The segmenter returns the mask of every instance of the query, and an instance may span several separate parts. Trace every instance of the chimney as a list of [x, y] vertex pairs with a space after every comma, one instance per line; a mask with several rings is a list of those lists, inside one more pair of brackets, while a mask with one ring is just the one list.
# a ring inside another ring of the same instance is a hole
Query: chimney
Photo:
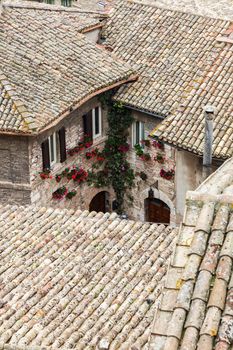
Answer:
[[204, 143], [203, 162], [203, 166], [204, 178], [208, 177], [211, 173], [212, 167], [212, 155], [213, 135], [213, 125], [214, 111], [214, 107], [210, 105], [208, 105], [204, 107], [205, 125], [205, 136]]

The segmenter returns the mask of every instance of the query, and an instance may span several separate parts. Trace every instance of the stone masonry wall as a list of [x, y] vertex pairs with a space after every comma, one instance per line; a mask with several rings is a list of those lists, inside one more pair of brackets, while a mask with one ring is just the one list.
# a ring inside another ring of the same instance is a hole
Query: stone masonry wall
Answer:
[[[98, 193], [107, 190], [110, 194], [110, 201], [113, 201], [113, 191], [106, 188], [97, 189], [90, 187], [86, 184], [76, 184], [71, 180], [68, 184], [66, 179], [65, 179], [58, 183], [54, 178], [55, 175], [62, 172], [66, 168], [75, 165], [81, 166], [86, 170], [91, 167], [92, 160], [86, 160], [85, 155], [86, 152], [97, 147], [101, 148], [106, 138], [107, 124], [107, 111], [102, 108], [102, 136], [98, 138], [94, 139], [93, 146], [74, 156], [67, 156], [67, 160], [63, 163], [58, 163], [53, 166], [51, 174], [54, 179], [42, 180], [39, 175], [42, 170], [42, 158], [41, 143], [50, 135], [54, 132], [59, 130], [64, 125], [66, 129], [66, 141], [67, 149], [74, 148], [83, 137], [83, 125], [82, 116], [90, 110], [100, 104], [97, 98], [93, 98], [76, 111], [72, 112], [69, 117], [64, 120], [55, 127], [48, 130], [33, 140], [30, 145], [30, 160], [32, 192], [31, 199], [32, 203], [48, 206], [71, 208], [84, 210], [89, 209], [89, 205], [93, 197]], [[52, 193], [59, 187], [64, 186], [68, 187], [70, 191], [73, 189], [77, 190], [77, 195], [71, 200], [52, 200]]]
[[0, 203], [21, 204], [26, 204], [30, 203], [30, 193], [29, 170], [29, 164], [28, 141], [28, 137], [13, 136], [1, 135], [0, 140]]
[[[108, 191], [110, 195], [110, 204], [114, 199], [114, 190], [107, 188], [98, 189], [90, 187], [87, 184], [77, 185], [71, 180], [67, 185], [67, 180], [65, 179], [58, 183], [54, 179], [42, 180], [39, 175], [42, 170], [42, 158], [41, 143], [50, 135], [54, 132], [59, 130], [64, 125], [66, 129], [66, 139], [67, 149], [75, 147], [83, 136], [82, 116], [90, 110], [98, 105], [99, 103], [97, 98], [93, 98], [76, 111], [72, 112], [69, 116], [56, 126], [46, 131], [37, 137], [29, 138], [17, 136], [1, 136], [0, 143], [0, 202], [6, 202], [20, 204], [28, 204], [31, 202], [38, 205], [71, 208], [84, 210], [89, 209], [89, 205], [93, 197], [98, 193], [102, 191]], [[174, 167], [174, 151], [169, 147], [165, 145], [166, 165], [161, 165], [153, 160], [158, 150], [151, 145], [150, 149], [144, 149], [151, 154], [152, 160], [147, 162], [141, 160], [135, 153], [134, 149], [130, 150], [129, 159], [136, 173], [145, 172], [148, 178], [144, 182], [138, 175], [136, 178], [136, 185], [131, 193], [134, 198], [133, 204], [126, 201], [126, 211], [130, 218], [145, 220], [145, 214], [144, 201], [148, 196], [148, 190], [153, 187], [155, 197], [162, 199], [171, 209], [173, 223], [175, 215], [173, 204], [175, 196], [174, 183], [161, 178], [159, 174], [162, 167], [169, 168]], [[86, 160], [85, 156], [86, 150], [76, 156], [68, 156], [66, 161], [63, 164], [59, 163], [55, 164], [51, 173], [53, 177], [67, 167], [71, 167], [75, 165], [81, 166], [86, 170], [91, 167], [92, 160]], [[52, 193], [59, 187], [64, 185], [70, 189], [77, 189], [77, 195], [71, 200], [64, 199], [60, 201], [52, 200]], [[160, 121], [160, 120], [139, 112], [132, 112], [135, 120], [145, 121], [145, 134], [148, 135]], [[102, 136], [94, 140], [94, 144], [88, 151], [96, 147], [102, 147], [106, 138], [107, 124], [107, 110], [102, 110]], [[132, 143], [130, 131], [129, 142]], [[158, 188], [156, 188], [156, 181], [158, 181]]]
[[[136, 173], [144, 172], [147, 176], [147, 180], [145, 181], [138, 176], [136, 178], [136, 186], [132, 189], [133, 203], [127, 203], [127, 212], [131, 218], [139, 220], [145, 220], [145, 211], [144, 202], [147, 197], [148, 199], [148, 192], [151, 188], [153, 189], [155, 198], [162, 200], [171, 208], [171, 223], [175, 224], [176, 220], [175, 205], [174, 207], [175, 199], [175, 185], [173, 180], [166, 180], [160, 176], [160, 171], [163, 167], [166, 171], [174, 168], [175, 162], [175, 150], [168, 146], [166, 144], [163, 152], [153, 146], [151, 141], [151, 146], [143, 149], [151, 155], [151, 161], [144, 161], [139, 158], [132, 147], [130, 152], [129, 159], [130, 162], [134, 168]], [[145, 123], [145, 139], [149, 139], [148, 135], [162, 120], [144, 113], [133, 111], [133, 115], [134, 119]], [[166, 159], [164, 164], [157, 163], [154, 159], [157, 153], [162, 153]], [[130, 132], [129, 142], [132, 144], [132, 136]], [[158, 184], [158, 188], [156, 188], [156, 183]]]
[[[83, 136], [82, 123], [82, 115], [98, 105], [98, 99], [94, 98], [77, 111], [73, 112], [68, 118], [54, 128], [49, 130], [38, 137], [31, 143], [31, 157], [30, 162], [31, 166], [32, 202], [45, 206], [64, 207], [84, 210], [89, 209], [89, 205], [92, 199], [98, 192], [107, 191], [110, 193], [110, 204], [114, 199], [114, 190], [107, 188], [98, 189], [90, 187], [86, 184], [76, 185], [71, 180], [67, 186], [67, 180], [65, 179], [58, 183], [54, 179], [41, 180], [39, 174], [42, 169], [42, 160], [41, 143], [50, 135], [64, 125], [66, 129], [66, 137], [67, 149], [74, 147]], [[153, 160], [159, 150], [151, 146], [149, 150], [145, 148], [151, 155], [152, 160], [147, 162], [143, 161], [137, 157], [133, 148], [131, 150], [129, 154], [129, 159], [136, 173], [145, 172], [148, 177], [145, 182], [137, 175], [135, 185], [131, 193], [134, 199], [133, 203], [126, 200], [125, 210], [129, 217], [134, 219], [145, 220], [145, 214], [144, 201], [148, 196], [148, 192], [151, 187], [154, 190], [155, 198], [159, 198], [165, 202], [171, 209], [171, 222], [175, 223], [174, 197], [175, 198], [174, 182], [161, 178], [159, 174], [162, 167], [168, 169], [174, 167], [174, 151], [169, 146], [165, 146], [165, 149], [163, 153], [166, 157], [166, 163], [162, 165]], [[82, 166], [86, 171], [91, 165], [93, 161], [85, 159], [86, 149], [83, 153], [73, 156], [69, 156], [64, 164], [57, 163], [52, 170], [52, 176], [59, 173], [67, 167], [72, 167], [74, 164]], [[160, 121], [158, 118], [151, 117], [146, 114], [134, 111], [133, 114], [135, 120], [145, 121], [145, 132], [146, 136], [151, 132]], [[64, 185], [71, 189], [77, 190], [77, 195], [71, 200], [64, 199], [60, 201], [52, 200], [52, 194], [56, 189]], [[107, 110], [103, 110], [102, 120], [103, 124], [103, 133], [101, 137], [94, 140], [94, 144], [90, 149], [103, 146], [106, 137], [107, 125]], [[132, 143], [130, 131], [129, 143]], [[156, 181], [158, 181], [158, 188], [155, 188]]]

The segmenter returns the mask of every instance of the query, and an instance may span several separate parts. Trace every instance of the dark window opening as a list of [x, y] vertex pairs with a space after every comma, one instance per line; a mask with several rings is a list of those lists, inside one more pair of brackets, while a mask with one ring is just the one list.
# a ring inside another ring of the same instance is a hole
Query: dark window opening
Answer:
[[92, 211], [101, 212], [105, 213], [110, 211], [109, 193], [107, 191], [104, 191], [100, 192], [95, 196], [93, 198], [91, 202], [90, 201], [89, 209], [90, 213]]
[[145, 220], [150, 222], [168, 224], [170, 223], [170, 209], [167, 204], [162, 201], [158, 199], [152, 198], [148, 198], [146, 199], [145, 200]]

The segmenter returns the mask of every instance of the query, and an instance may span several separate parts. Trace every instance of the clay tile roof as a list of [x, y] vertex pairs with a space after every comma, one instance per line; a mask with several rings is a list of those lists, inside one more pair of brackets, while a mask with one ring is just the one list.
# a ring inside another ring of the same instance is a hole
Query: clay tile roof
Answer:
[[233, 243], [233, 158], [227, 161], [194, 192], [187, 192], [185, 215], [178, 234], [178, 239], [165, 282], [161, 304], [156, 313], [150, 339], [149, 350], [233, 350]]
[[118, 2], [103, 31], [106, 45], [111, 47], [118, 57], [127, 60], [139, 73], [139, 78], [137, 82], [121, 88], [115, 98], [128, 105], [162, 117], [168, 116], [178, 108], [187, 92], [197, 88], [203, 80], [206, 68], [216, 61], [224, 45], [216, 41], [217, 36], [227, 29], [229, 21], [218, 20], [161, 8], [151, 5], [139, 3], [135, 0], [130, 1], [124, 0]]
[[[3, 86], [7, 80], [23, 105], [22, 110], [31, 118], [27, 128], [19, 123], [25, 116], [16, 117], [13, 95], [9, 103], [6, 96], [4, 100], [8, 107], [13, 106], [10, 110], [5, 110], [0, 114], [1, 131], [26, 132], [30, 133], [39, 131], [49, 124], [69, 112], [71, 107], [75, 108], [96, 94], [111, 88], [131, 79], [133, 72], [129, 66], [113, 57], [102, 49], [98, 48], [79, 32], [85, 31], [99, 23], [99, 18], [86, 16], [78, 10], [68, 10], [64, 7], [60, 9], [51, 5], [48, 9], [38, 6], [32, 7], [20, 4], [15, 6], [10, 3], [3, 3], [3, 9], [0, 18], [0, 71], [5, 76], [1, 81], [1, 96], [8, 87]], [[13, 112], [15, 119], [9, 123], [10, 116]], [[5, 109], [3, 104], [0, 109]]]
[[213, 157], [225, 159], [233, 156], [233, 40], [225, 36], [220, 37], [221, 42], [224, 46], [219, 53], [215, 61], [206, 72], [204, 79], [199, 83], [194, 83], [189, 86], [181, 108], [165, 119], [151, 134], [168, 143], [177, 147], [188, 150], [203, 156], [204, 144], [204, 118], [203, 107], [209, 103], [215, 107], [213, 142]]
[[6, 350], [14, 350], [103, 349], [147, 349], [149, 334], [155, 310], [158, 305], [166, 271], [177, 234], [176, 229], [159, 225], [119, 219], [116, 214], [74, 211], [56, 209], [31, 207], [0, 206], [0, 215], [0, 348]]

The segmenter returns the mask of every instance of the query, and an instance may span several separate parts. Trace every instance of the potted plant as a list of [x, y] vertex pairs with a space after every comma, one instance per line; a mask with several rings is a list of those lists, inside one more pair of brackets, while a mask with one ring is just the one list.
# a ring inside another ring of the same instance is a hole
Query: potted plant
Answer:
[[145, 145], [146, 147], [150, 147], [150, 140], [148, 139], [144, 139], [146, 140], [142, 140], [141, 143]]
[[76, 190], [72, 190], [72, 191], [67, 192], [65, 197], [67, 197], [65, 198], [71, 200], [77, 193], [77, 191]]
[[144, 153], [142, 146], [140, 144], [136, 144], [135, 146], [134, 144], [134, 148], [137, 156], [141, 157]]
[[52, 197], [52, 198], [56, 200], [60, 200], [64, 198], [64, 195], [65, 197], [68, 191], [66, 187], [64, 186], [61, 187], [57, 189], [57, 190], [53, 192]]
[[167, 171], [163, 169], [161, 169], [160, 174], [161, 177], [167, 180], [172, 180], [174, 177], [175, 173], [174, 169], [172, 169]]
[[51, 180], [52, 176], [50, 175], [51, 171], [50, 169], [44, 169], [43, 171], [39, 173], [40, 177], [42, 180], [49, 179], [50, 178]]
[[165, 158], [162, 153], [158, 153], [154, 158], [154, 160], [161, 164], [164, 164], [165, 160]]
[[148, 161], [151, 160], [151, 157], [149, 153], [145, 153], [139, 157], [144, 161]]

